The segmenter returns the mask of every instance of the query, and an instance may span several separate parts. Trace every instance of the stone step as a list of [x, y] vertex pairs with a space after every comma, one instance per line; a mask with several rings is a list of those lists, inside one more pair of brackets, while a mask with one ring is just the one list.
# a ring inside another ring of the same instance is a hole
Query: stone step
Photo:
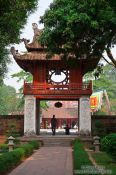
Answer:
[[43, 140], [43, 146], [70, 146], [71, 144], [71, 140], [66, 140], [68, 141], [64, 140], [65, 141], [61, 140], [63, 141], [59, 140], [53, 140], [55, 141], [47, 140]]
[[24, 142], [28, 142], [30, 140], [34, 140], [32, 139], [41, 141], [42, 145], [46, 147], [51, 147], [60, 146], [64, 147], [63, 146], [67, 147], [65, 146], [71, 146], [72, 139], [73, 140], [78, 137], [72, 136], [68, 135], [70, 136], [58, 136], [54, 135], [56, 136], [38, 136], [34, 138], [32, 137], [25, 137], [21, 138], [21, 141]]
[[42, 143], [41, 144], [41, 145], [47, 147], [63, 146], [61, 147], [66, 146], [71, 146], [71, 142], [77, 138], [80, 138], [87, 148], [89, 148], [92, 144], [92, 137], [81, 137], [74, 135], [69, 135], [65, 136], [65, 135], [60, 136], [62, 135], [58, 136], [58, 135], [53, 136], [43, 135], [45, 136], [40, 135], [38, 136], [24, 136], [19, 138], [22, 143], [26, 143], [31, 140], [37, 140]]
[[44, 147], [45, 146], [71, 146], [71, 145], [72, 140], [76, 139], [72, 137], [70, 138], [68, 138], [64, 137], [66, 138], [59, 137], [61, 138], [56, 137], [52, 136], [54, 137], [44, 138], [42, 139]]
[[62, 144], [58, 143], [60, 144], [52, 144], [48, 145], [50, 144], [45, 144], [44, 147], [58, 147], [56, 146], [61, 147], [70, 147], [70, 144]]

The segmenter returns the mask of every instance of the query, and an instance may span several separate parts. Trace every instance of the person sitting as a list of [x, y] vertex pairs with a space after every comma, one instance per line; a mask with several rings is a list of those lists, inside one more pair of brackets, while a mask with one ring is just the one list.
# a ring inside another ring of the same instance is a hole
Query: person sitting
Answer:
[[65, 134], [68, 135], [70, 134], [69, 129], [70, 131], [69, 125], [68, 127], [68, 123], [64, 129], [65, 129]]

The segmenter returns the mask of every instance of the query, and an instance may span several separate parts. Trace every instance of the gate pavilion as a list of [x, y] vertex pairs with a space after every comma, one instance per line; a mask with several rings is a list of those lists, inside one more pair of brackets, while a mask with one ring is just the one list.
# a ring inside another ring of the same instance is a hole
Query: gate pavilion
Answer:
[[[72, 54], [68, 61], [62, 59], [62, 55], [58, 55], [56, 54], [52, 56], [48, 55], [47, 48], [40, 45], [38, 39], [41, 34], [42, 30], [38, 29], [37, 24], [33, 23], [33, 27], [34, 33], [33, 41], [29, 44], [29, 40], [23, 39], [25, 46], [27, 50], [27, 53], [21, 54], [12, 46], [11, 51], [15, 60], [20, 67], [27, 72], [30, 72], [33, 76], [33, 82], [31, 83], [24, 82], [24, 86], [23, 91], [25, 97], [24, 118], [24, 134], [29, 136], [30, 135], [40, 135], [40, 101], [43, 100], [57, 100], [57, 101], [61, 100], [78, 101], [79, 105], [79, 132], [91, 133], [91, 124], [90, 101], [90, 96], [92, 93], [92, 82], [84, 83], [83, 78], [84, 74], [94, 69], [98, 63], [99, 59], [95, 59], [90, 58], [86, 59], [85, 58], [77, 59], [72, 59]], [[57, 81], [54, 77], [61, 76], [61, 80]]]

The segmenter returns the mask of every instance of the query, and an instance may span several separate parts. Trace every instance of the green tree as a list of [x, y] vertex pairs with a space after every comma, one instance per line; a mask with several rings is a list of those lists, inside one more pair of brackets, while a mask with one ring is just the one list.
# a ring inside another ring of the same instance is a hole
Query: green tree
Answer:
[[6, 71], [7, 73], [7, 64], [10, 59], [9, 58], [9, 50], [7, 46], [12, 43], [15, 43], [20, 41], [20, 38], [21, 30], [26, 22], [28, 16], [36, 9], [38, 0], [0, 0], [0, 80], [2, 80], [1, 76], [2, 77], [4, 77], [5, 73]]
[[113, 56], [111, 52], [111, 48], [113, 47], [116, 42], [116, 0], [54, 0], [51, 4], [49, 8], [41, 18], [40, 22], [44, 24], [44, 29], [42, 34], [40, 40], [42, 44], [47, 46], [50, 53], [61, 53], [64, 58], [68, 58], [72, 57], [78, 59], [85, 58], [83, 59], [90, 58], [103, 58], [107, 61], [103, 54], [105, 50], [110, 60], [112, 65], [116, 66], [116, 60]]
[[3, 85], [1, 86], [0, 87], [0, 115], [8, 115], [10, 113], [15, 112], [20, 109], [18, 109], [18, 104], [20, 100], [17, 96], [16, 91], [13, 87], [4, 85]]

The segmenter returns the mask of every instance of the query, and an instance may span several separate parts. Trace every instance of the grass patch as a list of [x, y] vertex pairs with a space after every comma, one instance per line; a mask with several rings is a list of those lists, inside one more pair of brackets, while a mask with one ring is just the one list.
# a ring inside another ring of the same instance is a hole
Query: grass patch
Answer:
[[[101, 153], [96, 153], [92, 154], [93, 157], [98, 165], [103, 166], [105, 170], [109, 170], [112, 172], [110, 173], [109, 171], [109, 174], [114, 175], [116, 175], [116, 162], [114, 162], [114, 161], [108, 154], [104, 152], [99, 152]], [[106, 174], [108, 175], [107, 171]]]
[[81, 169], [81, 166], [84, 165], [92, 165], [91, 161], [89, 159], [88, 155], [84, 149], [84, 147], [82, 143], [78, 140], [76, 140], [74, 144], [74, 169]]
[[[89, 159], [89, 157], [86, 151], [85, 150], [83, 145], [80, 140], [75, 140], [74, 144], [73, 142], [73, 146], [74, 152], [73, 150], [73, 155], [74, 161], [73, 159], [74, 163], [74, 175], [80, 174], [83, 175], [87, 174], [85, 175], [90, 175], [90, 174], [92, 175], [92, 173], [87, 173], [88, 169], [90, 170], [90, 168], [94, 168], [93, 164], [92, 163]], [[83, 174], [83, 171], [87, 171], [85, 172]], [[95, 168], [93, 171], [96, 170]], [[81, 169], [81, 174], [80, 172]]]

